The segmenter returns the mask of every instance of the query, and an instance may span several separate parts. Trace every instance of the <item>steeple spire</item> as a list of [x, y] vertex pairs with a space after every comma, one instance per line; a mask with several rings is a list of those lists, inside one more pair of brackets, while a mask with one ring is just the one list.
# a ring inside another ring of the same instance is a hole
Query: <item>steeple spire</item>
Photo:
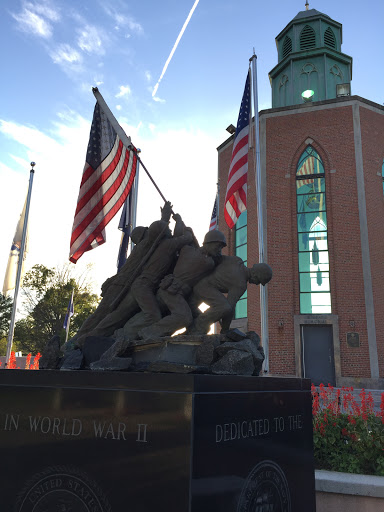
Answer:
[[309, 4], [308, 0], [306, 0], [305, 7], [308, 12], [309, 9]]

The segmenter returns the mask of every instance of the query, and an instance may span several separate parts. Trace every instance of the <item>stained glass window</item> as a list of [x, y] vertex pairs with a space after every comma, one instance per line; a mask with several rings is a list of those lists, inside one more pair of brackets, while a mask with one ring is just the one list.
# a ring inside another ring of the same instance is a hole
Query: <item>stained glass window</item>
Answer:
[[297, 165], [296, 180], [297, 215], [298, 249], [300, 297], [300, 314], [319, 314], [331, 313], [331, 298], [329, 272], [329, 263], [325, 179], [323, 163], [318, 153], [309, 145], [301, 156]]

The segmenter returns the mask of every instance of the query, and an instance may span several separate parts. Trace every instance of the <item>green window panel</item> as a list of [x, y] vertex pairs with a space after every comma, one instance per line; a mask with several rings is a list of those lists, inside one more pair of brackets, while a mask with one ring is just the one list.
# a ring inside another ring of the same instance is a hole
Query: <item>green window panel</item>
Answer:
[[299, 253], [299, 272], [304, 272], [317, 271], [319, 270], [323, 272], [325, 271], [329, 271], [328, 251], [319, 251], [319, 261], [314, 260], [314, 254], [311, 252], [307, 252]]
[[328, 250], [327, 235], [327, 231], [322, 232], [318, 231], [315, 236], [310, 232], [306, 232], [298, 233], [298, 246], [299, 252], [308, 251], [312, 250], [314, 241], [316, 241], [316, 244], [319, 250]]
[[300, 273], [300, 292], [310, 292], [312, 291], [317, 292], [329, 292], [330, 290], [329, 272], [315, 271], [317, 272]]
[[297, 168], [296, 177], [304, 176], [308, 176], [314, 174], [324, 174], [324, 167], [322, 161], [320, 157], [311, 145], [307, 147], [299, 159]]
[[315, 211], [308, 213], [301, 213], [297, 214], [297, 218], [298, 232], [307, 232], [314, 233], [320, 231], [327, 231], [327, 216], [325, 211]]
[[300, 310], [301, 314], [328, 314], [332, 312], [331, 307], [331, 293], [314, 293], [300, 293]]
[[384, 160], [383, 158], [382, 170], [382, 174], [383, 188], [383, 196], [384, 194]]
[[235, 309], [235, 317], [236, 319], [241, 318], [246, 318], [247, 316], [247, 299], [242, 299], [237, 302]]
[[236, 256], [240, 257], [245, 263], [247, 260], [247, 244], [241, 246], [236, 248]]
[[[240, 215], [240, 216], [235, 226], [235, 254], [242, 259], [245, 265], [247, 264], [247, 210]], [[235, 309], [235, 318], [243, 318], [247, 317], [247, 290], [238, 302]]]
[[240, 216], [238, 219], [238, 221], [236, 223], [236, 230], [237, 230], [245, 226], [247, 226], [247, 211], [244, 211]]
[[236, 248], [247, 243], [247, 226], [245, 226], [241, 228], [236, 230], [235, 239]]
[[297, 178], [296, 184], [297, 194], [304, 195], [302, 194], [307, 194], [320, 193], [325, 191], [325, 183], [324, 178], [319, 178], [314, 177], [310, 178]]
[[326, 211], [325, 193], [312, 193], [299, 195], [297, 192], [297, 213], [311, 213], [315, 211]]

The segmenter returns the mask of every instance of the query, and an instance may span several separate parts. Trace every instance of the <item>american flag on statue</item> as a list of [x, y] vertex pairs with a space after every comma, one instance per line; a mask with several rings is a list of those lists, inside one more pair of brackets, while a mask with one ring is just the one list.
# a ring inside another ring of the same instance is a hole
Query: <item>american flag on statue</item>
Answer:
[[107, 114], [97, 102], [95, 107], [86, 158], [72, 231], [69, 260], [75, 263], [86, 252], [104, 243], [106, 239], [105, 227], [120, 209], [129, 194], [135, 177], [137, 156], [133, 151], [125, 146], [113, 126], [115, 120], [111, 121]]
[[250, 116], [250, 69], [248, 73], [238, 119], [233, 148], [231, 162], [228, 175], [228, 180], [226, 194], [224, 204], [224, 217], [228, 226], [232, 229], [241, 213], [246, 210], [247, 204], [247, 182], [248, 160], [248, 149]]
[[211, 220], [209, 230], [210, 231], [217, 229], [217, 195], [215, 199]]

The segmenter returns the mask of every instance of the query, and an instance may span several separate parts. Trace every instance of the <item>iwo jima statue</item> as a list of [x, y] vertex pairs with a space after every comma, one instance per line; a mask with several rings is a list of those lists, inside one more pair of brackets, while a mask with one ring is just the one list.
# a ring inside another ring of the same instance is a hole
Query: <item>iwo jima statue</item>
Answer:
[[[96, 311], [87, 319], [74, 337], [67, 343], [61, 369], [124, 370], [161, 372], [259, 375], [264, 357], [259, 336], [254, 332], [243, 333], [230, 327], [237, 302], [247, 289], [247, 283], [266, 285], [272, 277], [272, 270], [266, 263], [260, 263], [247, 268], [239, 257], [221, 255], [222, 248], [226, 246], [225, 235], [218, 230], [210, 231], [205, 235], [202, 247], [198, 244], [191, 228], [185, 226], [179, 214], [173, 214], [171, 204], [167, 201], [161, 211], [161, 219], [152, 223], [149, 227], [136, 227], [132, 232], [131, 238], [135, 246], [121, 270], [102, 284], [102, 299]], [[211, 325], [218, 322], [222, 325], [220, 334], [208, 335]], [[171, 214], [175, 222], [173, 234], [169, 228]], [[204, 312], [199, 309], [201, 302], [210, 307]], [[173, 335], [182, 328], [187, 329], [181, 334]]]

